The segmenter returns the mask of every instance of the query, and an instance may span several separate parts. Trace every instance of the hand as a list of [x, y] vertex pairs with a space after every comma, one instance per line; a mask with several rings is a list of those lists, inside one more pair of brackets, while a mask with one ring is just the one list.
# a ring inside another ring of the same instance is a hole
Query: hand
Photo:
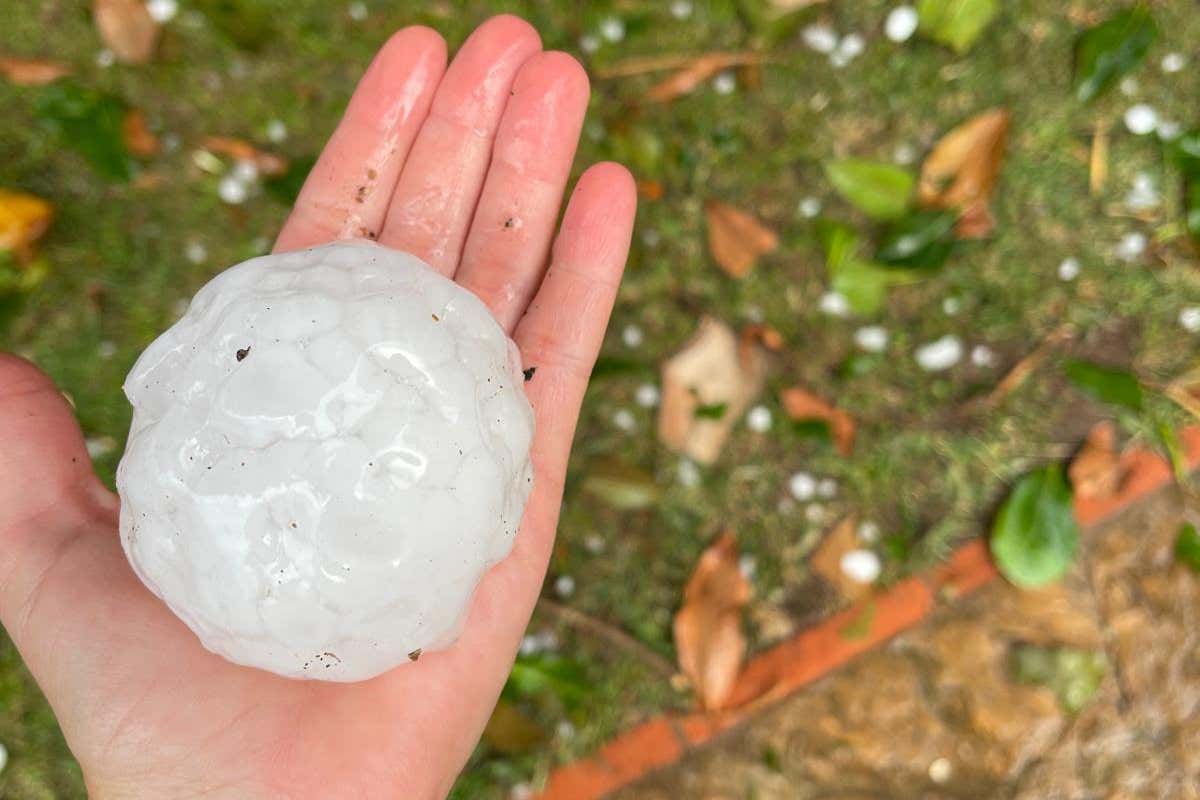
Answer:
[[554, 537], [566, 463], [581, 400], [611, 309], [628, 249], [636, 200], [629, 172], [615, 164], [594, 165], [578, 181], [551, 252], [551, 238], [589, 96], [586, 74], [569, 55], [542, 51], [536, 31], [518, 18], [497, 16], [476, 29], [447, 69], [445, 42], [429, 28], [404, 28], [386, 43], [367, 71], [280, 234], [276, 249], [295, 249], [343, 237], [366, 236], [419, 256], [483, 298], [537, 374], [526, 386], [538, 423], [532, 454], [537, 478], [514, 549], [479, 585], [464, 633], [455, 645], [364, 683], [297, 682], [229, 663], [211, 653], [135, 578], [122, 553], [117, 534], [118, 501], [95, 477], [70, 409], [48, 378], [21, 359], [0, 355], [0, 619], [48, 698], [95, 797], [441, 797], [448, 791], [487, 721], [539, 592]]

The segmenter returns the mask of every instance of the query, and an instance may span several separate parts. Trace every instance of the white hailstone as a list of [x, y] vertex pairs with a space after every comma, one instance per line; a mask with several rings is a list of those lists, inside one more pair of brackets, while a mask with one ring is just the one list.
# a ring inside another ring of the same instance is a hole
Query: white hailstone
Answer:
[[865, 40], [860, 34], [852, 33], [841, 38], [836, 48], [835, 52], [840, 54], [849, 60], [856, 58], [864, 52], [865, 48]]
[[247, 159], [239, 159], [234, 165], [231, 171], [231, 175], [238, 180], [248, 184], [257, 181], [259, 177], [259, 171], [257, 166], [253, 160]]
[[736, 79], [733, 73], [729, 71], [724, 71], [715, 76], [712, 82], [713, 89], [717, 94], [724, 95], [732, 94], [736, 90], [737, 84]]
[[181, 137], [177, 134], [173, 132], [163, 134], [160, 138], [160, 142], [163, 152], [168, 153], [172, 153], [178, 151], [182, 143]]
[[654, 248], [658, 246], [661, 241], [661, 234], [657, 229], [648, 227], [642, 231], [642, 241], [647, 247]]
[[915, 357], [918, 364], [925, 371], [940, 371], [948, 369], [956, 364], [961, 360], [963, 353], [963, 346], [961, 341], [956, 335], [948, 335], [920, 347], [916, 350]]
[[520, 782], [512, 786], [509, 793], [509, 800], [532, 800], [535, 796], [535, 792], [532, 786], [528, 783], [524, 782]]
[[644, 408], [651, 408], [657, 406], [659, 401], [660, 395], [658, 388], [652, 384], [647, 383], [639, 385], [635, 391], [635, 402], [640, 406]]
[[1074, 280], [1080, 274], [1081, 268], [1081, 263], [1079, 259], [1075, 257], [1067, 257], [1058, 265], [1057, 274], [1060, 280], [1067, 282]]
[[105, 48], [98, 51], [95, 57], [95, 63], [97, 67], [104, 69], [112, 67], [115, 63], [115, 54], [109, 49]]
[[770, 409], [762, 405], [754, 406], [747, 414], [746, 423], [748, 428], [753, 431], [759, 433], [764, 433], [770, 430], [772, 423], [772, 415]]
[[1137, 79], [1132, 76], [1127, 76], [1120, 81], [1119, 86], [1119, 90], [1124, 96], [1131, 97], [1138, 93], [1140, 89]]
[[696, 463], [688, 459], [681, 459], [678, 465], [677, 472], [677, 479], [680, 485], [686, 488], [694, 488], [700, 484], [702, 476], [699, 468]]
[[222, 178], [219, 183], [217, 191], [220, 199], [227, 204], [236, 205], [244, 203], [247, 199], [249, 195], [249, 188], [246, 182], [239, 179], [234, 175], [229, 175]]
[[541, 651], [541, 642], [538, 636], [529, 634], [522, 637], [519, 647], [519, 652], [521, 655], [528, 656], [534, 655]]
[[955, 316], [962, 310], [962, 302], [959, 297], [950, 296], [943, 299], [942, 306], [943, 313], [948, 316]]
[[870, 550], [864, 549], [855, 549], [842, 554], [839, 565], [843, 574], [852, 581], [862, 584], [870, 584], [877, 580], [882, 570], [882, 564], [877, 554]]
[[274, 119], [268, 123], [266, 130], [266, 136], [268, 140], [274, 143], [280, 143], [286, 140], [288, 136], [288, 130], [286, 125], [282, 120]]
[[896, 7], [889, 12], [885, 22], [885, 34], [889, 40], [898, 43], [908, 40], [915, 32], [918, 26], [919, 20], [918, 12], [911, 6], [906, 5]]
[[832, 54], [837, 47], [839, 41], [837, 33], [830, 26], [820, 23], [814, 23], [804, 28], [802, 32], [802, 39], [805, 45], [816, 52], [824, 54]]
[[177, 14], [179, 9], [177, 0], [149, 0], [146, 4], [146, 8], [149, 15], [154, 21], [160, 24], [165, 24], [174, 18]]
[[1196, 306], [1190, 306], [1182, 309], [1179, 313], [1178, 320], [1180, 325], [1187, 331], [1193, 333], [1200, 332], [1200, 307]]
[[1145, 251], [1148, 244], [1147, 237], [1141, 232], [1132, 232], [1122, 237], [1114, 249], [1116, 257], [1127, 262], [1134, 262], [1141, 258]]
[[638, 348], [644, 341], [644, 334], [641, 328], [635, 324], [628, 324], [622, 330], [621, 339], [627, 348]]
[[821, 200], [815, 197], [809, 196], [802, 199], [798, 206], [798, 210], [801, 216], [805, 218], [813, 218], [820, 214], [822, 207]]
[[836, 50], [829, 55], [829, 64], [835, 69], [841, 69], [848, 65], [852, 59], [840, 50]]
[[936, 784], [943, 784], [949, 781], [953, 773], [953, 766], [950, 760], [944, 757], [939, 757], [931, 762], [928, 768], [928, 775], [931, 781]]
[[347, 13], [352, 20], [359, 22], [366, 20], [368, 13], [368, 8], [364, 2], [351, 2], [347, 8]]
[[1183, 54], [1176, 52], [1171, 52], [1164, 55], [1161, 60], [1160, 65], [1162, 70], [1167, 73], [1176, 73], [1182, 71], [1186, 65], [1186, 59]]
[[3, 773], [8, 761], [8, 753], [7, 749], [3, 743], [0, 743], [0, 773]]
[[744, 554], [739, 557], [738, 565], [740, 574], [748, 580], [752, 579], [756, 573], [757, 565], [757, 560], [755, 556], [751, 554]]
[[601, 43], [600, 39], [596, 36], [592, 34], [583, 34], [579, 40], [579, 47], [582, 52], [590, 54], [594, 53], [599, 50]]
[[1124, 124], [1130, 132], [1136, 135], [1144, 135], [1154, 132], [1158, 123], [1158, 116], [1156, 110], [1147, 104], [1139, 103], [1130, 107], [1124, 114]]
[[575, 725], [570, 721], [565, 719], [559, 721], [555, 727], [555, 732], [557, 737], [564, 740], [574, 738], [577, 732]]
[[251, 241], [250, 246], [253, 252], [265, 255], [270, 251], [271, 241], [268, 237], [261, 235], [257, 236]]
[[831, 478], [823, 478], [818, 482], [816, 491], [818, 496], [824, 499], [831, 499], [836, 497], [838, 488], [837, 482]]
[[1182, 132], [1182, 126], [1177, 121], [1160, 119], [1156, 127], [1156, 133], [1159, 138], [1164, 141], [1170, 141], [1179, 137]]
[[805, 520], [812, 524], [818, 525], [824, 522], [827, 516], [825, 507], [816, 503], [808, 505], [805, 509]]
[[761, 307], [757, 305], [750, 305], [745, 310], [746, 317], [753, 323], [759, 324], [763, 322], [765, 318], [765, 314]]
[[915, 147], [909, 143], [900, 143], [895, 148], [893, 154], [893, 159], [897, 164], [904, 165], [912, 164], [917, 159], [917, 151]]
[[109, 360], [114, 357], [117, 352], [117, 346], [113, 341], [104, 340], [99, 343], [97, 350], [98, 357], [104, 360]]
[[613, 416], [613, 424], [619, 429], [625, 432], [633, 432], [637, 426], [637, 420], [630, 410], [622, 408], [616, 411]]
[[121, 543], [138, 576], [193, 630], [207, 648], [234, 662], [297, 678], [355, 681], [373, 677], [456, 640], [479, 578], [511, 550], [533, 479], [528, 453], [535, 419], [524, 393], [519, 353], [480, 299], [410, 255], [356, 240], [254, 259], [222, 272], [196, 294], [183, 318], [147, 347], [124, 384], [134, 412], [127, 447], [118, 472]]
[[796, 472], [789, 478], [788, 487], [790, 494], [797, 500], [801, 502], [806, 502], [811, 500], [815, 497], [817, 490], [817, 479], [809, 473], [805, 472]]
[[619, 42], [625, 38], [625, 27], [624, 23], [620, 18], [614, 17], [608, 17], [600, 23], [599, 31], [601, 36], [606, 40], [614, 43]]
[[1132, 186], [1124, 201], [1128, 208], [1135, 211], [1142, 211], [1158, 207], [1161, 201], [1152, 176], [1144, 172], [1140, 172], [1135, 175]]
[[867, 352], [876, 353], [881, 352], [886, 349], [889, 341], [889, 333], [884, 327], [876, 325], [860, 327], [854, 334], [855, 344], [861, 349]]
[[693, 4], [688, 0], [673, 0], [669, 6], [670, 14], [676, 19], [683, 20], [689, 18], [693, 12]]
[[591, 554], [595, 555], [603, 552], [606, 548], [606, 544], [604, 538], [597, 534], [591, 533], [586, 536], [584, 540], [584, 548]]
[[980, 368], [989, 368], [995, 365], [996, 361], [996, 355], [994, 351], [986, 345], [981, 344], [973, 347], [971, 351], [970, 358], [973, 365]]
[[110, 453], [117, 448], [117, 442], [111, 437], [105, 436], [100, 437], [90, 437], [85, 440], [85, 446], [89, 456], [94, 459], [102, 457]]
[[563, 598], [568, 598], [574, 594], [576, 586], [575, 579], [569, 575], [562, 575], [555, 579], [554, 588], [557, 595]]
[[849, 302], [845, 296], [838, 292], [831, 291], [823, 294], [819, 301], [819, 308], [824, 313], [832, 316], [843, 317], [847, 316], [850, 312]]
[[879, 526], [875, 523], [871, 521], [862, 521], [857, 528], [857, 535], [859, 540], [865, 543], [876, 543], [880, 538], [881, 532]]
[[784, 496], [779, 499], [776, 507], [779, 514], [787, 514], [793, 511], [796, 507], [796, 502], [789, 496]]

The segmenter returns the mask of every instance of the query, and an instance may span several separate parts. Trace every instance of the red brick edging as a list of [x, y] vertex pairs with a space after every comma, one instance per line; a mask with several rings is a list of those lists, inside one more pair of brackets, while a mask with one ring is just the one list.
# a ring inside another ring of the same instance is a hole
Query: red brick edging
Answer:
[[[738, 677], [727, 711], [657, 716], [617, 736], [593, 755], [555, 769], [538, 800], [595, 800], [681, 758], [688, 749], [704, 744], [722, 732], [748, 719], [764, 706], [785, 697], [923, 620], [934, 609], [937, 596], [954, 599], [984, 586], [998, 576], [985, 541], [977, 538], [960, 547], [949, 559], [928, 574], [900, 582], [751, 659]], [[1091, 526], [1168, 483], [1172, 477], [1171, 467], [1153, 452], [1138, 449], [1121, 455], [1124, 478], [1117, 493], [1104, 498], [1076, 498], [1075, 515], [1081, 526]], [[1190, 467], [1200, 466], [1200, 425], [1182, 429], [1180, 439]]]

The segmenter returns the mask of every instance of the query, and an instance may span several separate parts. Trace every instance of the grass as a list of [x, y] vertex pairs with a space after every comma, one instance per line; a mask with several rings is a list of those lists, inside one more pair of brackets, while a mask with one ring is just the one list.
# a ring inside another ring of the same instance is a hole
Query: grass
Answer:
[[[627, 631], [671, 659], [671, 617], [696, 557], [716, 532], [731, 527], [756, 564], [754, 620], [781, 618], [800, 623], [822, 613], [832, 598], [808, 574], [804, 559], [833, 520], [851, 511], [882, 526], [889, 576], [932, 560], [980, 528], [1012, 478], [1041, 462], [1064, 457], [1103, 409], [1068, 387], [1053, 359], [990, 413], [963, 416], [959, 410], [1064, 322], [1080, 331], [1064, 351], [1130, 368], [1152, 385], [1181, 372], [1197, 356], [1197, 340], [1177, 325], [1180, 307], [1200, 303], [1197, 260], [1175, 241], [1134, 264], [1115, 259], [1112, 248], [1127, 232], [1162, 233], [1180, 215], [1172, 175], [1155, 137], [1133, 137], [1119, 123], [1132, 99], [1115, 90], [1086, 109], [1071, 100], [1071, 44], [1078, 27], [1057, 3], [1012, 2], [964, 57], [919, 39], [897, 46], [882, 38], [882, 20], [893, 3], [870, 0], [822, 10], [839, 31], [861, 31], [869, 42], [864, 56], [840, 70], [788, 33], [771, 47], [761, 86], [720, 95], [707, 86], [670, 105], [648, 106], [638, 101], [655, 76], [597, 81], [578, 164], [615, 157], [664, 187], [663, 199], [643, 202], [635, 247], [604, 353], [612, 369], [593, 381], [581, 420], [551, 575], [574, 578], [573, 606]], [[698, 3], [689, 20], [672, 20], [664, 3], [485, 2], [401, 4], [368, 1], [369, 22], [354, 22], [344, 4], [307, 1], [192, 2], [167, 29], [158, 59], [147, 68], [98, 67], [99, 44], [83, 2], [46, 2], [10, 15], [0, 35], [0, 52], [52, 56], [74, 64], [78, 82], [118, 94], [177, 144], [142, 165], [157, 184], [108, 184], [40, 128], [34, 109], [39, 90], [0, 84], [0, 186], [32, 192], [55, 202], [58, 218], [42, 249], [51, 274], [0, 336], [0, 344], [36, 359], [72, 397], [102, 475], [111, 480], [130, 415], [118, 386], [139, 351], [177, 316], [179, 305], [220, 268], [267, 250], [287, 207], [268, 193], [234, 208], [216, 198], [216, 177], [197, 168], [191, 154], [205, 135], [232, 135], [262, 143], [271, 120], [282, 120], [290, 137], [275, 148], [297, 161], [316, 154], [375, 47], [395, 28], [414, 21], [434, 25], [456, 45], [486, 14], [503, 9], [523, 14], [542, 30], [546, 46], [572, 51], [611, 14], [625, 20], [626, 37], [582, 58], [595, 69], [632, 55], [745, 49], [763, 36], [731, 2]], [[995, 236], [962, 246], [935, 279], [895, 290], [877, 319], [832, 319], [817, 309], [827, 283], [812, 221], [797, 213], [801, 198], [819, 197], [826, 216], [865, 227], [865, 221], [832, 194], [820, 165], [831, 158], [852, 155], [892, 162], [899, 147], [923, 155], [940, 134], [973, 113], [1001, 104], [1012, 110], [1013, 134], [995, 205]], [[776, 420], [766, 435], [738, 426], [717, 466], [701, 468], [694, 487], [679, 481], [680, 460], [655, 442], [653, 412], [636, 406], [633, 394], [690, 335], [701, 313], [738, 325], [761, 318], [786, 339], [762, 399]], [[481, 748], [459, 786], [460, 797], [497, 797], [657, 708], [686, 706], [688, 698], [638, 663], [560, 629], [558, 649], [581, 662], [589, 691], [578, 709], [527, 698], [528, 711], [550, 731], [569, 718], [575, 734], [552, 733], [536, 751], [512, 759]], [[0, 648], [0, 739], [11, 751], [0, 797], [81, 796], [79, 776], [37, 690], [6, 640]], [[1186, 0], [1154, 6], [1163, 35], [1137, 76], [1137, 99], [1187, 127], [1198, 124], [1200, 18]], [[782, 246], [742, 282], [725, 277], [705, 254], [702, 203], [711, 196], [753, 211], [780, 233]], [[859, 445], [850, 459], [792, 429], [775, 399], [778, 389], [798, 383], [836, 401], [858, 421]], [[618, 511], [581, 486], [588, 473], [613, 465], [643, 470], [662, 488], [659, 503], [643, 511]], [[911, 358], [915, 347], [950, 333], [996, 351], [997, 367], [960, 366], [932, 376]], [[1111, 176], [1103, 197], [1088, 196], [1087, 155], [1097, 119], [1112, 127]], [[1137, 172], [1153, 174], [1165, 198], [1161, 211], [1142, 221], [1121, 212], [1121, 200]], [[800, 469], [838, 480], [837, 498], [805, 506], [788, 500], [787, 477]], [[856, 327], [883, 324], [892, 336], [887, 352], [846, 375]], [[1170, 50], [1189, 54], [1189, 69], [1165, 76], [1157, 61]], [[1083, 262], [1077, 281], [1061, 282], [1055, 268], [1068, 255]], [[628, 434], [612, 423], [621, 408], [634, 412], [637, 429]], [[645, 344], [627, 348], [620, 332], [631, 324], [644, 331]], [[1096, 1], [1086, 12], [1099, 17], [1122, 3]], [[755, 648], [771, 638], [756, 624], [749, 625]], [[204, 16], [196, 8], [234, 8], [233, 16]], [[197, 243], [207, 252], [198, 264], [184, 256]], [[962, 306], [953, 317], [941, 308], [950, 296]]]

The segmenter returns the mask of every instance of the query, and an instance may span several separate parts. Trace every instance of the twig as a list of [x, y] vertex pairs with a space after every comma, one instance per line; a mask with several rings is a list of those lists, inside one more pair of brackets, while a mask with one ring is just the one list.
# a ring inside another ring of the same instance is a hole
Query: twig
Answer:
[[1054, 348], [1074, 336], [1074, 330], [1070, 325], [1064, 324], [1055, 329], [1044, 338], [1035, 349], [1018, 361], [983, 400], [984, 406], [994, 406], [1022, 384], [1031, 372], [1038, 368]]
[[729, 53], [714, 53], [695, 55], [677, 54], [631, 57], [595, 71], [595, 76], [600, 79], [627, 77], [687, 67], [701, 59], [709, 59], [720, 62], [729, 67], [763, 62], [765, 58], [762, 54], [751, 52], [733, 52]]
[[1102, 120], [1098, 120], [1095, 125], [1090, 156], [1089, 171], [1089, 189], [1092, 196], [1100, 196], [1107, 180], [1109, 169], [1109, 132], [1107, 123]]
[[671, 662], [625, 631], [609, 623], [589, 615], [579, 610], [542, 597], [538, 602], [537, 608], [557, 622], [576, 630], [596, 637], [632, 656], [656, 672], [669, 679], [679, 671]]

